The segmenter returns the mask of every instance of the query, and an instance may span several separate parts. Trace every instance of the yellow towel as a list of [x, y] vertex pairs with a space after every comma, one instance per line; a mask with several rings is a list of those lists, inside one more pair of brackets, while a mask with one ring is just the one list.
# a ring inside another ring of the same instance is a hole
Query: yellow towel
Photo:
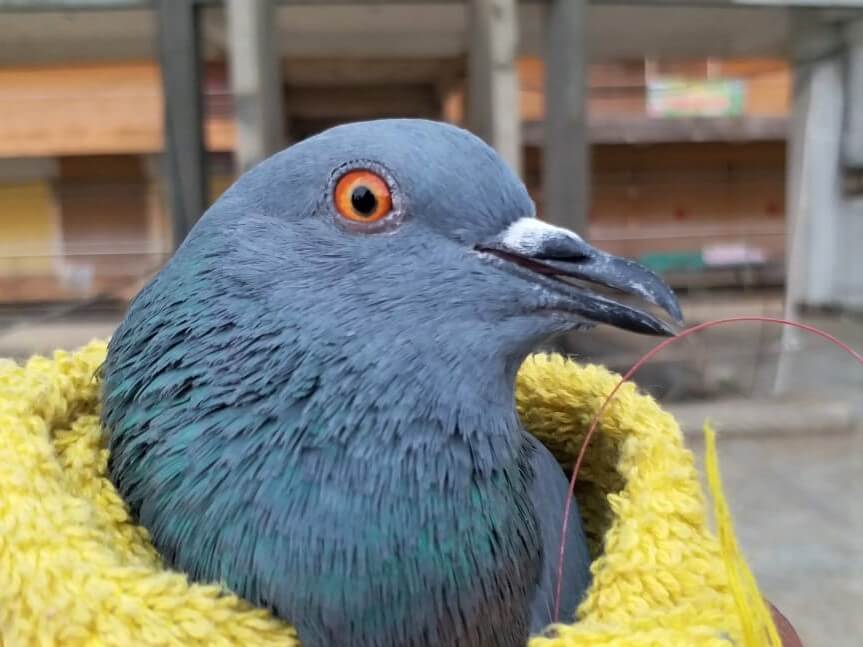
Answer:
[[[107, 454], [99, 425], [99, 385], [94, 373], [105, 357], [106, 343], [95, 342], [75, 353], [56, 352], [53, 359], [35, 357], [22, 366], [0, 359], [0, 634], [4, 646], [31, 645], [295, 645], [299, 642], [293, 628], [216, 586], [191, 585], [186, 577], [163, 567], [144, 530], [134, 523], [106, 475]], [[672, 417], [628, 383], [606, 410], [582, 470], [577, 492], [594, 554], [592, 587], [571, 624], [557, 625], [545, 636], [531, 638], [530, 647], [572, 646], [757, 647], [779, 644], [769, 615], [737, 550], [721, 491], [713, 454], [709, 457], [711, 485], [716, 497], [721, 542], [708, 529], [706, 509], [692, 458]], [[548, 445], [565, 466], [572, 463], [590, 420], [619, 378], [599, 366], [580, 366], [556, 356], [534, 356], [520, 371], [517, 393], [519, 410], [528, 429]]]

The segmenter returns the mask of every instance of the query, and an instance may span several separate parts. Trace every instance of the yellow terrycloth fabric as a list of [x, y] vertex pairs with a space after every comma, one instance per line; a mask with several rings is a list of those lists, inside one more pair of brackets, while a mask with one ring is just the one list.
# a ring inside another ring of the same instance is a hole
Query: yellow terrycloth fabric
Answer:
[[[106, 354], [105, 342], [95, 342], [75, 353], [57, 352], [52, 359], [35, 357], [23, 366], [0, 359], [0, 635], [4, 647], [23, 645], [299, 645], [294, 629], [218, 587], [191, 584], [184, 575], [165, 569], [143, 530], [133, 522], [106, 474], [107, 455], [99, 423], [99, 385], [95, 375]], [[704, 501], [691, 454], [684, 448], [680, 432], [673, 418], [627, 383], [605, 411], [576, 489], [594, 554], [593, 583], [572, 624], [557, 625], [549, 635], [531, 639], [530, 647], [655, 646], [707, 647], [772, 645], [771, 622], [734, 544], [729, 523], [720, 523], [723, 545], [708, 531]], [[556, 356], [532, 356], [520, 371], [516, 398], [525, 426], [548, 446], [564, 465], [571, 464], [590, 421], [619, 378], [599, 366], [580, 366]], [[718, 471], [711, 473], [718, 492]]]

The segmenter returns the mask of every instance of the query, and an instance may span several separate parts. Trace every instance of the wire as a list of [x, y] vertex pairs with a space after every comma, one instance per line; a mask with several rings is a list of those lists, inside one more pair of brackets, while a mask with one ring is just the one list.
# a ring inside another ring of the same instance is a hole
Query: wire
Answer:
[[614, 387], [595, 414], [580, 448], [570, 480], [563, 516], [557, 573], [554, 608], [554, 621], [559, 622], [561, 592], [566, 544], [565, 540], [569, 521], [570, 503], [573, 499], [576, 480], [590, 441], [598, 426], [600, 418], [622, 385], [631, 379], [640, 368], [668, 346], [703, 330], [726, 324], [744, 322], [774, 323], [799, 329], [820, 336], [842, 349], [863, 367], [863, 356], [848, 345], [832, 335], [814, 326], [774, 317], [756, 316], [740, 316], [708, 321], [691, 327], [681, 332], [677, 336], [665, 339], [639, 358]]

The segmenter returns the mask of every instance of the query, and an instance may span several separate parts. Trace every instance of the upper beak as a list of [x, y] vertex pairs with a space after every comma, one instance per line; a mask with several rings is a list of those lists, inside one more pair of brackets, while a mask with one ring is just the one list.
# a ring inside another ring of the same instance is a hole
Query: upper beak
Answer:
[[636, 295], [661, 308], [671, 316], [677, 324], [682, 324], [683, 317], [678, 301], [670, 287], [653, 271], [634, 261], [605, 253], [589, 245], [575, 233], [546, 223], [535, 218], [521, 218], [499, 235], [476, 247], [478, 251], [488, 253], [535, 273], [538, 281], [543, 281], [562, 297], [562, 306], [586, 319], [641, 333], [671, 336], [675, 334], [674, 328], [651, 314], [623, 304], [578, 285], [566, 281], [567, 278], [605, 286], [627, 294]]

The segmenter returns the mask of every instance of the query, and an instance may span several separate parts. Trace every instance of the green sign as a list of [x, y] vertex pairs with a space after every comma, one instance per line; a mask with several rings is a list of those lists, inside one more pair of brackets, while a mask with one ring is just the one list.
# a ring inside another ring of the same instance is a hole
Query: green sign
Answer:
[[739, 80], [721, 80], [699, 81], [665, 79], [648, 82], [648, 115], [656, 117], [677, 117], [700, 116], [715, 117], [740, 115], [744, 112], [745, 96], [745, 83]]

